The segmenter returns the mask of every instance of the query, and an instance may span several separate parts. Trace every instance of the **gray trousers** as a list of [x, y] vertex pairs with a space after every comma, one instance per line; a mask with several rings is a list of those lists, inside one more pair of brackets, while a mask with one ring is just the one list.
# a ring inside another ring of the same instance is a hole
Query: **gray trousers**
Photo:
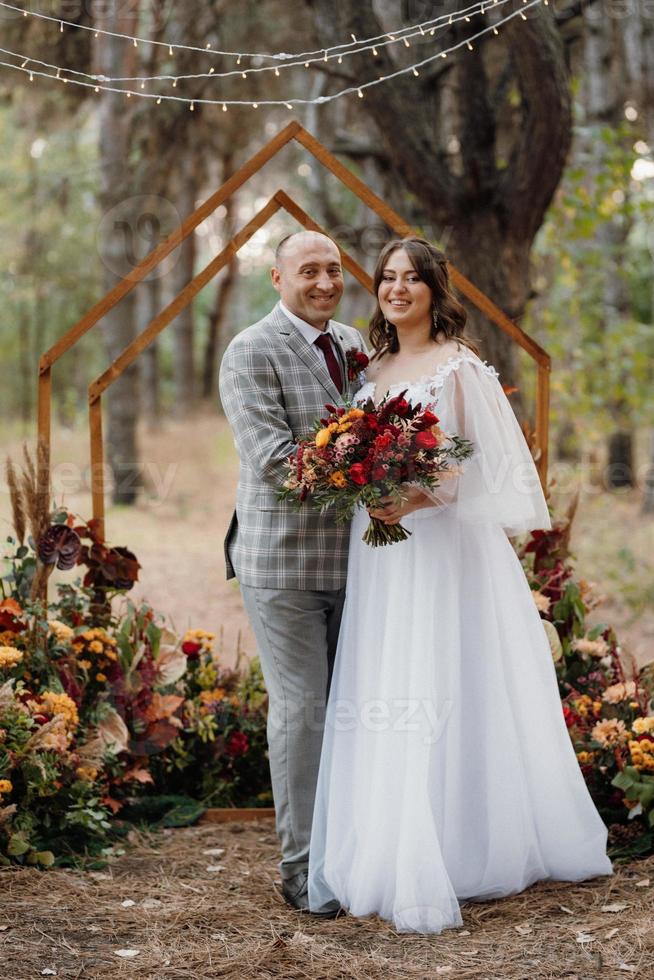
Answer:
[[345, 589], [325, 591], [270, 589], [241, 585], [241, 591], [247, 614], [255, 634], [269, 701], [267, 732], [271, 778], [276, 815], [276, 825], [282, 852], [280, 867], [282, 878], [290, 878], [307, 869], [313, 809], [323, 734], [325, 708], [336, 650], [345, 593]]

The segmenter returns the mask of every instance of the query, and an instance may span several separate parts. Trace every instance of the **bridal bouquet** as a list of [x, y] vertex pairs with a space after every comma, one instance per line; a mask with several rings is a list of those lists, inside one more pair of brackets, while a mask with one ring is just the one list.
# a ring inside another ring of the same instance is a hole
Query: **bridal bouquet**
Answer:
[[[299, 506], [308, 500], [323, 511], [334, 507], [337, 522], [351, 520], [357, 505], [375, 509], [382, 497], [391, 496], [401, 502], [403, 485], [411, 483], [430, 490], [438, 486], [440, 478], [460, 472], [455, 464], [471, 455], [473, 447], [470, 442], [456, 436], [447, 436], [438, 426], [438, 418], [420, 404], [413, 406], [404, 398], [406, 391], [377, 405], [370, 399], [360, 407], [337, 408], [332, 405], [325, 405], [329, 415], [314, 422], [314, 435], [300, 441], [288, 461], [289, 473], [278, 494], [280, 500], [291, 500]], [[368, 545], [377, 546], [404, 540], [411, 534], [400, 524], [390, 525], [372, 517], [363, 539]]]

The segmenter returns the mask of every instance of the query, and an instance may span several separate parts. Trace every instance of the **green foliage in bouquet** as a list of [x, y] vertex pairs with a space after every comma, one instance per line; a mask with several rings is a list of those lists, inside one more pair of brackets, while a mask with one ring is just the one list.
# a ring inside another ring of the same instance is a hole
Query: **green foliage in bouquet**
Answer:
[[[654, 852], [654, 679], [650, 665], [638, 671], [618, 642], [614, 630], [604, 623], [589, 624], [589, 615], [603, 600], [594, 593], [593, 584], [575, 578], [569, 547], [571, 526], [576, 508], [575, 500], [565, 517], [554, 523], [550, 531], [533, 531], [518, 549], [549, 639], [558, 679], [564, 716], [584, 778], [600, 814], [609, 828], [609, 853], [614, 860]], [[625, 663], [630, 665], [630, 677], [625, 674]]]

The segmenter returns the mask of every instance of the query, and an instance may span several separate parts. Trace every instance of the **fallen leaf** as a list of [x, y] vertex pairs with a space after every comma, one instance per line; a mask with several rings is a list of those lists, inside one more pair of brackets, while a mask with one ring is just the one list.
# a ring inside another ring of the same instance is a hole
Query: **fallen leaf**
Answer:
[[628, 908], [628, 903], [614, 903], [601, 907], [602, 913], [615, 913], [620, 912]]
[[562, 911], [568, 914], [574, 914], [572, 910], [565, 906], [560, 905], [559, 908]]
[[131, 958], [140, 954], [140, 950], [130, 949], [122, 949], [114, 951], [115, 955], [119, 956], [123, 958]]
[[593, 941], [593, 937], [589, 934], [583, 932], [576, 935], [576, 942], [583, 944]]
[[9, 926], [7, 925], [1, 925], [0, 928], [0, 932], [3, 931], [5, 931], [9, 929]]
[[517, 932], [522, 935], [528, 934], [532, 932], [532, 926], [526, 924], [522, 924], [524, 925], [519, 925], [514, 927]]
[[46, 975], [57, 976], [57, 973], [55, 969], [49, 968], [45, 968], [41, 971], [41, 975]]
[[124, 908], [128, 908], [133, 906], [137, 903], [135, 901], [130, 899], [126, 899], [120, 905]]
[[209, 872], [220, 872], [224, 870], [225, 870], [225, 866], [221, 865], [210, 865], [205, 869]]
[[471, 934], [470, 931], [466, 930], [462, 930], [457, 933], [458, 936], [468, 936]]
[[605, 934], [605, 939], [610, 939], [614, 937], [619, 931], [618, 927], [614, 927]]
[[636, 887], [648, 887], [650, 883], [650, 879], [648, 877], [636, 882]]
[[206, 856], [213, 856], [218, 857], [225, 853], [225, 848], [210, 848], [202, 850], [202, 854]]

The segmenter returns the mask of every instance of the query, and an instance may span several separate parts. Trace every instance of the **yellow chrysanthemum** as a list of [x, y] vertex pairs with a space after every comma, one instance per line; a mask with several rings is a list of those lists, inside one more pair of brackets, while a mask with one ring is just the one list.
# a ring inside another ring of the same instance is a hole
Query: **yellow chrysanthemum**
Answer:
[[77, 777], [83, 781], [92, 782], [97, 778], [98, 773], [98, 769], [94, 767], [81, 765], [76, 770]]
[[69, 626], [58, 620], [51, 620], [49, 623], [49, 632], [56, 637], [57, 642], [64, 644], [70, 642], [74, 637], [74, 630]]
[[347, 486], [347, 479], [345, 475], [342, 471], [335, 471], [330, 477], [330, 482], [334, 485], [341, 488]]
[[24, 656], [23, 652], [12, 646], [0, 646], [0, 668], [10, 668], [21, 662]]
[[651, 731], [654, 731], [654, 717], [639, 717], [632, 722], [631, 729], [636, 734], [645, 734]]
[[97, 653], [102, 653], [104, 648], [102, 642], [98, 640], [94, 640], [90, 642], [88, 648], [90, 652]]
[[12, 782], [8, 779], [0, 779], [0, 794], [7, 794], [11, 792], [13, 788]]
[[629, 740], [629, 736], [623, 721], [614, 718], [601, 721], [596, 723], [591, 731], [591, 737], [601, 745], [606, 748], [624, 744]]
[[584, 765], [589, 763], [593, 761], [595, 757], [594, 753], [586, 751], [581, 751], [577, 753], [577, 758], [580, 764]]
[[99, 671], [96, 675], [96, 680], [101, 683], [105, 682], [107, 680], [107, 676], [103, 673]]
[[50, 691], [46, 691], [41, 695], [42, 703], [42, 710], [53, 718], [58, 715], [62, 716], [68, 729], [74, 729], [79, 723], [79, 718], [76, 704], [67, 694]]

